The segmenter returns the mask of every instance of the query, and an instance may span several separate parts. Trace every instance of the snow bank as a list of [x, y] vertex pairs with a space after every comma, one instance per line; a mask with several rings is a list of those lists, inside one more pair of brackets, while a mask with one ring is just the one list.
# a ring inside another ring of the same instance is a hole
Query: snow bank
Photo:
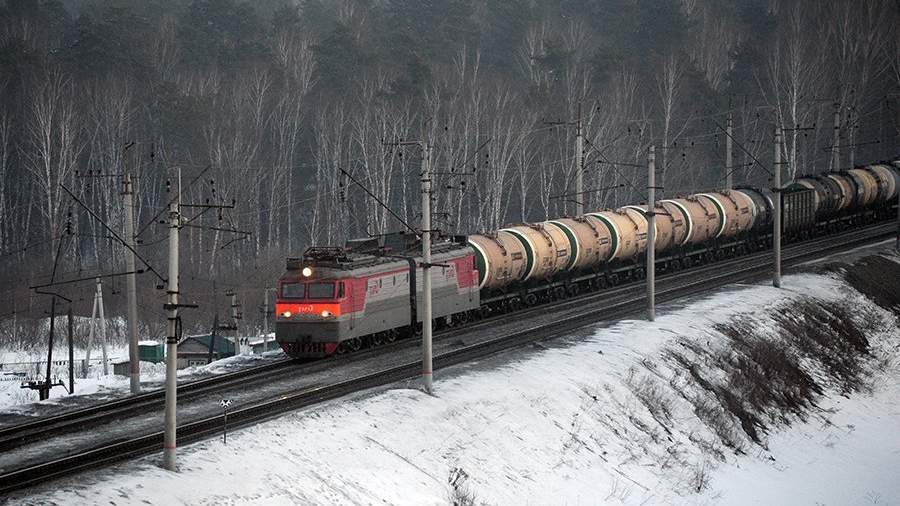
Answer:
[[[896, 317], [860, 294], [837, 275], [800, 274], [785, 277], [782, 291], [766, 286], [736, 286], [706, 298], [667, 308], [655, 323], [632, 320], [587, 332], [587, 337], [549, 343], [543, 351], [526, 350], [438, 373], [434, 398], [403, 385], [305, 410], [230, 435], [227, 446], [212, 440], [181, 449], [179, 475], [156, 468], [157, 456], [55, 483], [20, 500], [57, 503], [326, 504], [442, 504], [466, 498], [472, 504], [629, 504], [810, 503], [863, 504], [900, 497], [900, 482], [894, 475], [900, 456], [900, 367], [897, 360], [899, 335]], [[719, 360], [733, 343], [727, 328], [737, 320], [786, 351], [820, 387], [809, 395], [807, 408], [795, 411], [761, 403], [756, 443], [739, 419], [726, 409], [731, 401], [748, 407], [754, 391], [730, 384], [730, 373]], [[858, 363], [863, 381], [848, 388], [813, 355], [804, 355], [777, 320], [788, 309], [809, 301], [829, 307], [856, 307], [862, 311], [848, 319], [866, 332], [867, 349]], [[714, 389], [700, 386], [688, 369], [693, 367]], [[689, 368], [673, 357], [679, 349]]]
[[[81, 365], [84, 354], [83, 350], [75, 350], [75, 396], [70, 396], [68, 392], [68, 365], [55, 365], [51, 367], [51, 377], [63, 381], [65, 387], [55, 386], [50, 392], [50, 399], [39, 402], [37, 391], [19, 387], [25, 377], [0, 372], [0, 414], [7, 412], [25, 414], [33, 412], [36, 406], [55, 403], [61, 399], [78, 396], [101, 394], [105, 398], [120, 397], [130, 394], [130, 381], [128, 377], [114, 375], [112, 362], [119, 359], [127, 359], [128, 355], [127, 347], [118, 347], [110, 351], [109, 356], [111, 362], [108, 367], [109, 374], [104, 375], [102, 365], [93, 361], [100, 354], [98, 349], [92, 352], [92, 363], [85, 378], [81, 378]], [[279, 349], [259, 354], [238, 355], [219, 360], [203, 366], [193, 366], [178, 370], [178, 377], [186, 381], [196, 377], [215, 375], [231, 372], [237, 369], [257, 365], [263, 361], [270, 361], [283, 357], [283, 352]], [[29, 351], [7, 351], [2, 354], [7, 363], [38, 363], [27, 368], [27, 379], [44, 379], [46, 374], [46, 354]], [[141, 362], [141, 384], [156, 386], [165, 380], [165, 363]], [[68, 360], [68, 351], [54, 349], [54, 360]]]

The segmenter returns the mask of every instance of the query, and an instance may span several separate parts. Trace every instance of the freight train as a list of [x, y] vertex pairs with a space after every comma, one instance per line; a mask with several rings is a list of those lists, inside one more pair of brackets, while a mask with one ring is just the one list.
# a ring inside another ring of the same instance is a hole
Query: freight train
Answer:
[[[434, 323], [439, 327], [459, 325], [494, 314], [503, 313], [644, 278], [648, 223], [646, 203], [536, 223], [517, 224], [495, 231], [439, 239], [434, 243], [431, 269]], [[296, 358], [322, 357], [379, 345], [416, 334], [421, 327], [422, 271], [419, 244], [414, 234], [399, 234], [352, 241], [342, 247], [310, 247], [301, 258], [288, 258], [286, 273], [279, 279], [276, 313], [276, 339], [287, 355]], [[900, 160], [835, 172], [802, 177], [778, 193], [763, 188], [742, 188], [703, 193], [658, 201], [654, 207], [658, 273], [678, 270], [771, 247], [774, 199], [782, 198], [782, 231], [786, 240], [802, 239], [896, 216], [893, 207], [900, 190]]]

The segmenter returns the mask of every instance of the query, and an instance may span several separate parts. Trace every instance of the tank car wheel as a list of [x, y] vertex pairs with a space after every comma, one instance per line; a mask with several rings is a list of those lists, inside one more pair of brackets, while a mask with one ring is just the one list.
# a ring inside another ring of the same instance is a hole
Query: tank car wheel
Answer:
[[566, 298], [566, 291], [565, 287], [559, 286], [554, 289], [553, 293], [553, 297], [557, 300], [561, 300]]
[[609, 282], [605, 276], [604, 276], [597, 278], [597, 284], [600, 290], [605, 289], [609, 286]]
[[568, 296], [573, 297], [577, 296], [580, 292], [580, 286], [576, 283], [574, 283], [568, 286]]
[[610, 286], [617, 286], [619, 283], [619, 275], [614, 273], [609, 276], [609, 282]]
[[634, 279], [639, 280], [641, 280], [645, 278], [645, 274], [644, 269], [640, 268], [634, 270]]
[[537, 296], [533, 293], [530, 293], [526, 295], [525, 300], [525, 304], [528, 306], [533, 306], [537, 304], [538, 300]]
[[671, 270], [676, 271], [680, 270], [682, 268], [682, 264], [680, 260], [679, 259], [675, 259], [670, 262], [670, 266]]

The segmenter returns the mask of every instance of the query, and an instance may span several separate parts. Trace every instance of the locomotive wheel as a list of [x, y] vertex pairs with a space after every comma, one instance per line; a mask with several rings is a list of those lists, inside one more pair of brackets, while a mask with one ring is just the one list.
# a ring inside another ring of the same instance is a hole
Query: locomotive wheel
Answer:
[[384, 337], [384, 333], [380, 332], [373, 335], [371, 341], [373, 346], [379, 346], [383, 345], [385, 340]]
[[554, 295], [555, 299], [560, 300], [565, 299], [566, 297], [566, 291], [565, 287], [559, 286], [561, 287], [557, 287], [554, 291]]
[[360, 350], [362, 347], [362, 341], [361, 339], [357, 337], [358, 338], [353, 338], [347, 341], [347, 345], [350, 351], [355, 351], [353, 352]]
[[395, 328], [390, 330], [386, 332], [385, 340], [389, 343], [395, 342], [397, 340], [397, 336], [398, 332]]
[[336, 353], [339, 354], [346, 354], [349, 350], [347, 345], [348, 341], [341, 341], [338, 345], [336, 349]]

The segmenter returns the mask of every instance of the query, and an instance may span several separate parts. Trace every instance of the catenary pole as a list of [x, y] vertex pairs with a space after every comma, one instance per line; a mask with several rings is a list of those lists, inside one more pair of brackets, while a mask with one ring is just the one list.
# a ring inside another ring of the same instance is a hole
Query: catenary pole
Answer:
[[[97, 324], [96, 320], [98, 307], [98, 297], [95, 289], [93, 300], [92, 314], [90, 322], [88, 339], [86, 349], [86, 355], [82, 367], [82, 377], [87, 379], [89, 371], [89, 366], [91, 355], [91, 351], [95, 337]], [[99, 278], [97, 278], [97, 282], [99, 283]]]
[[231, 311], [231, 315], [233, 330], [233, 337], [236, 354], [243, 354], [243, 350], [240, 343], [238, 328], [238, 323], [239, 317], [238, 310], [239, 306], [237, 302], [237, 296], [236, 292], [232, 290], [230, 295]]
[[269, 310], [268, 299], [269, 288], [267, 286], [264, 290], [263, 318], [263, 348], [264, 352], [268, 350], [268, 314]]
[[897, 189], [897, 231], [896, 248], [898, 253], [900, 253], [900, 186]]
[[727, 117], [726, 132], [726, 168], [725, 166], [726, 174], [726, 189], [733, 189], [733, 147], [732, 143], [733, 125], [733, 116], [731, 112], [729, 112]]
[[164, 468], [171, 471], [176, 471], [176, 418], [177, 396], [177, 332], [179, 277], [179, 238], [180, 216], [180, 184], [179, 186], [179, 198], [172, 200], [169, 210], [169, 265], [167, 285], [167, 294], [168, 302], [165, 307], [168, 312], [168, 329], [166, 345], [166, 376], [164, 454]]
[[584, 213], [584, 202], [585, 194], [583, 190], [584, 164], [584, 145], [581, 104], [579, 101], [578, 110], [578, 116], [576, 122], [576, 174], [575, 187], [576, 215], [581, 217]]
[[46, 375], [46, 389], [39, 390], [39, 399], [42, 400], [49, 398], [49, 392], [51, 381], [51, 376], [52, 356], [54, 341], [56, 297], [54, 295], [51, 300], [51, 314], [50, 318], [49, 341]]
[[773, 230], [774, 266], [773, 285], [777, 288], [781, 288], [781, 249], [782, 215], [781, 150], [781, 131], [776, 126], [774, 141], [774, 207]]
[[74, 353], [73, 330], [73, 311], [70, 303], [67, 313], [67, 335], [69, 358], [68, 370], [69, 376], [69, 395], [75, 394], [74, 383]]
[[128, 340], [129, 346], [129, 362], [130, 392], [135, 394], [140, 392], [140, 371], [137, 322], [136, 284], [136, 274], [135, 257], [133, 251], [135, 245], [134, 232], [133, 188], [131, 176], [127, 171], [127, 162], [126, 170], [122, 177], [125, 220], [125, 240], [128, 245], [125, 252], [126, 258], [126, 291]]
[[107, 331], [104, 308], [103, 295], [101, 282], [98, 277], [97, 286], [97, 291], [99, 300], [98, 303], [98, 307], [100, 323], [100, 334], [104, 376], [109, 375], [108, 366], [107, 343]]
[[422, 232], [423, 266], [422, 272], [423, 278], [423, 313], [422, 317], [423, 335], [423, 360], [422, 369], [423, 385], [426, 392], [431, 394], [433, 390], [432, 337], [432, 285], [430, 272], [431, 262], [431, 179], [430, 156], [430, 146], [426, 138], [422, 142], [421, 190], [422, 196]]
[[648, 308], [648, 321], [655, 321], [655, 243], [656, 239], [655, 218], [655, 146], [651, 145], [649, 148], [648, 163], [648, 205], [647, 210], [648, 232], [648, 241], [646, 255], [646, 273]]
[[839, 170], [840, 166], [839, 148], [840, 128], [840, 103], [834, 103], [833, 126], [832, 156], [832, 170], [835, 171]]

